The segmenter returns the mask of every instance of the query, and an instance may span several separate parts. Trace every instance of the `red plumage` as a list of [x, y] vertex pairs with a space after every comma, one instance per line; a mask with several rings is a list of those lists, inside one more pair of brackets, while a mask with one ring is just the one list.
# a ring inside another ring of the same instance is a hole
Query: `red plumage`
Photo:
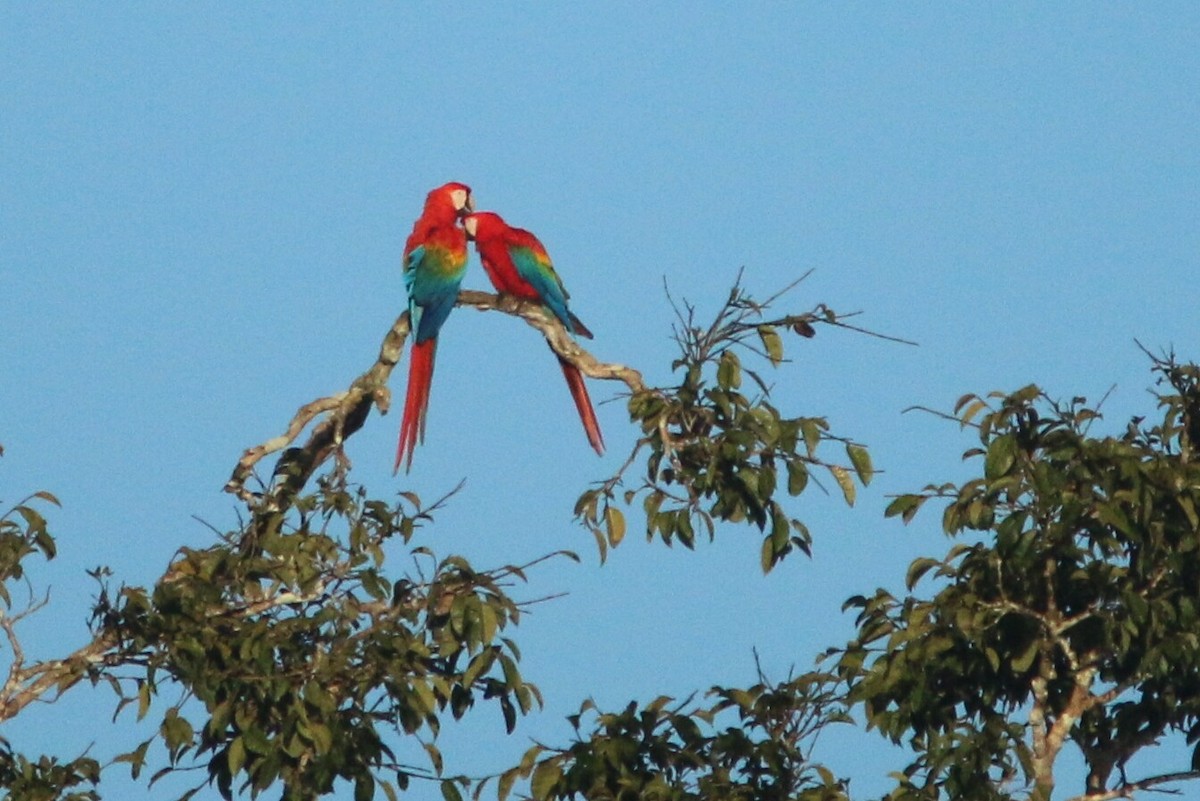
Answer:
[[[480, 259], [491, 282], [498, 292], [543, 303], [564, 325], [571, 333], [591, 339], [592, 333], [567, 307], [568, 296], [542, 243], [529, 231], [509, 226], [500, 216], [488, 211], [466, 215], [465, 224], [469, 236], [474, 238]], [[584, 377], [577, 367], [556, 354], [590, 444], [598, 454], [603, 455], [604, 445], [597, 418], [585, 385]]]
[[436, 229], [446, 226], [454, 226], [464, 211], [463, 207], [457, 206], [454, 199], [456, 192], [465, 194], [466, 211], [470, 211], [471, 191], [468, 185], [457, 182], [450, 182], [430, 191], [427, 195], [421, 215], [415, 222], [412, 230], [405, 243], [404, 254], [406, 258], [417, 247], [425, 243]]
[[455, 304], [467, 261], [466, 233], [457, 223], [459, 217], [473, 208], [470, 187], [452, 181], [429, 192], [423, 210], [406, 242], [403, 257], [403, 273], [408, 296], [411, 348], [408, 382], [394, 471], [406, 460], [406, 469], [410, 470], [417, 441], [423, 442], [438, 333]]
[[394, 472], [398, 469], [402, 461], [406, 461], [406, 470], [411, 469], [414, 451], [418, 441], [423, 442], [427, 407], [436, 352], [437, 341], [435, 337], [424, 342], [414, 344], [410, 353], [410, 364], [405, 402], [395, 463]]
[[604, 455], [604, 444], [598, 421], [587, 390], [583, 375], [576, 366], [559, 357], [559, 362], [570, 392], [580, 417], [589, 442], [598, 455]]

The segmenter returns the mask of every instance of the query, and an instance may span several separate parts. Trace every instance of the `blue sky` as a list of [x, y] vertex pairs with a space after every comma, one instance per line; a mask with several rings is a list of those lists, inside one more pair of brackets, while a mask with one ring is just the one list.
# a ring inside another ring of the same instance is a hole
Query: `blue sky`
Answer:
[[[444, 329], [425, 442], [408, 477], [389, 475], [400, 415], [374, 416], [349, 446], [357, 477], [379, 497], [410, 489], [432, 499], [466, 477], [467, 486], [428, 534], [431, 546], [489, 566], [574, 547], [585, 559], [536, 571], [529, 596], [569, 590], [568, 598], [541, 606], [518, 630], [527, 678], [543, 687], [548, 707], [506, 740], [491, 708], [443, 734], [449, 769], [483, 772], [512, 764], [531, 738], [563, 742], [564, 718], [589, 694], [605, 705], [753, 680], [753, 647], [776, 677], [850, 635], [850, 620], [837, 611], [847, 595], [899, 584], [910, 558], [944, 551], [936, 512], [905, 528], [881, 517], [888, 495], [964, 475], [957, 455], [971, 443], [952, 425], [901, 411], [914, 404], [948, 408], [961, 393], [1041, 384], [1054, 395], [1099, 397], [1115, 383], [1109, 420], [1150, 410], [1147, 363], [1133, 339], [1195, 359], [1200, 323], [1193, 284], [1200, 252], [1200, 12], [1194, 4], [720, 4], [615, 2], [602, 4], [255, 4], [0, 4], [0, 463], [0, 500], [48, 488], [65, 502], [51, 517], [62, 556], [33, 574], [53, 604], [24, 630], [31, 652], [51, 657], [82, 641], [93, 587], [82, 571], [106, 563], [126, 583], [153, 582], [178, 547], [212, 542], [199, 517], [222, 529], [235, 525], [236, 503], [220, 490], [241, 450], [279, 432], [300, 404], [341, 389], [373, 361], [380, 339], [405, 304], [398, 255], [427, 189], [450, 179], [472, 184], [478, 202], [542, 237], [572, 295], [573, 308], [596, 334], [592, 352], [668, 382], [670, 312], [662, 283], [712, 313], [741, 266], [747, 287], [762, 297], [814, 268], [792, 298], [796, 311], [821, 303], [862, 314], [857, 323], [921, 343], [913, 348], [830, 330], [788, 345], [794, 361], [773, 376], [785, 413], [828, 416], [836, 431], [866, 443], [882, 473], [853, 510], [812, 492], [795, 507], [816, 535], [814, 560], [794, 559], [762, 578], [755, 533], [731, 528], [693, 554], [631, 537], [600, 567], [589, 536], [570, 522], [576, 494], [617, 467], [635, 438], [618, 401], [598, 408], [610, 455], [599, 460], [587, 446], [554, 363], [533, 331], [505, 316], [459, 310]], [[78, 691], [58, 705], [35, 708], [5, 733], [19, 746], [108, 756], [109, 697]], [[861, 796], [882, 792], [901, 759], [869, 735], [839, 734], [825, 756]], [[112, 773], [108, 793], [143, 798]], [[487, 288], [475, 263], [466, 285]], [[598, 402], [616, 390], [593, 382]]]

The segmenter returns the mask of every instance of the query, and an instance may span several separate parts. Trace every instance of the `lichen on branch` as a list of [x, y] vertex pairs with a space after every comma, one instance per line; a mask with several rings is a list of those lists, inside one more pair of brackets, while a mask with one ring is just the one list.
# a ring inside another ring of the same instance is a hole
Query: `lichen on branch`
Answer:
[[[282, 434], [247, 449], [237, 463], [224, 489], [256, 509], [267, 510], [286, 507], [286, 500], [300, 491], [319, 468], [332, 457], [338, 458], [339, 470], [349, 466], [341, 447], [345, 441], [362, 427], [373, 406], [386, 414], [390, 406], [390, 394], [387, 385], [393, 370], [401, 360], [410, 329], [409, 315], [405, 310], [384, 335], [376, 360], [343, 391], [307, 402], [298, 409]], [[485, 311], [497, 311], [521, 318], [543, 334], [554, 352], [590, 378], [622, 382], [633, 393], [645, 390], [643, 378], [637, 370], [620, 364], [602, 362], [582, 347], [541, 304], [511, 296], [464, 290], [459, 293], [457, 305]], [[283, 451], [273, 470], [273, 482], [266, 493], [254, 492], [246, 486], [256, 467], [265, 457]], [[313, 428], [303, 445], [295, 445], [310, 424]]]

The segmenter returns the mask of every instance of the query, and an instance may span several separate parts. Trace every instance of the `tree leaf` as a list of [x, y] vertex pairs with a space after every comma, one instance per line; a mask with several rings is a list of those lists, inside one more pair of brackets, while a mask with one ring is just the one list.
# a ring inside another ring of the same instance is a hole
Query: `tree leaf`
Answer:
[[783, 359], [783, 347], [781, 338], [774, 326], [766, 325], [759, 325], [757, 330], [764, 349], [768, 357], [774, 366], [781, 363]]
[[910, 565], [907, 572], [905, 581], [907, 589], [911, 591], [924, 574], [932, 568], [941, 564], [939, 560], [926, 557], [921, 557], [914, 560]]
[[139, 721], [143, 719], [149, 710], [151, 703], [151, 688], [149, 682], [145, 681], [140, 681], [138, 687], [138, 703], [137, 718]]
[[848, 470], [837, 465], [829, 466], [829, 471], [833, 476], [841, 489], [848, 505], [853, 506], [856, 498], [856, 490], [854, 482]]
[[374, 798], [375, 792], [375, 781], [369, 772], [361, 775], [355, 780], [354, 797], [354, 801], [370, 801]]
[[497, 789], [497, 801], [506, 801], [520, 772], [518, 768], [513, 768], [501, 773], [498, 780]]
[[721, 356], [718, 363], [717, 378], [719, 386], [723, 389], [728, 390], [740, 388], [741, 382], [741, 368], [740, 361], [735, 353], [731, 350], [726, 350]]
[[821, 422], [816, 418], [805, 418], [800, 420], [800, 428], [809, 458], [814, 458], [820, 441], [822, 431]]
[[244, 743], [240, 736], [234, 738], [229, 744], [226, 755], [226, 761], [229, 772], [231, 776], [235, 776], [242, 768], [245, 762], [246, 754]]
[[874, 472], [870, 457], [868, 451], [861, 446], [852, 444], [847, 444], [846, 449], [847, 454], [860, 480], [864, 486], [869, 485], [873, 476]]
[[775, 562], [775, 547], [772, 536], [768, 535], [763, 538], [760, 549], [760, 568], [765, 575], [770, 572]]
[[994, 439], [988, 446], [985, 459], [984, 474], [987, 479], [995, 479], [1007, 474], [1015, 462], [1017, 451], [1017, 443], [1014, 434], [1005, 434]]
[[555, 761], [545, 761], [538, 764], [533, 773], [530, 787], [533, 798], [539, 801], [544, 801], [551, 798], [551, 793], [559, 781], [562, 775], [561, 768]]
[[443, 758], [439, 749], [433, 743], [425, 742], [422, 745], [428, 756], [436, 774], [440, 776], [443, 771]]
[[885, 517], [901, 516], [903, 522], [908, 523], [927, 499], [926, 496], [914, 494], [906, 494], [897, 497], [890, 502], [885, 510]]
[[[959, 416], [960, 425], [965, 426], [969, 425], [975, 416], [981, 411], [987, 407], [987, 402], [974, 395], [969, 395], [960, 400], [960, 404], [956, 405], [955, 411]], [[961, 405], [965, 399], [973, 399], [965, 409]]]
[[620, 509], [612, 505], [605, 507], [605, 516], [608, 542], [611, 547], [617, 547], [624, 538], [626, 531], [626, 524], [624, 516]]
[[787, 462], [788, 482], [787, 492], [792, 496], [798, 496], [803, 492], [807, 485], [809, 476], [807, 467], [804, 462], [799, 459], [793, 458]]
[[1024, 673], [1031, 668], [1038, 654], [1038, 640], [1032, 639], [1023, 651], [1012, 658], [1011, 665], [1012, 670], [1017, 673]]
[[456, 782], [450, 779], [445, 779], [440, 784], [441, 791], [444, 801], [463, 801], [462, 795]]

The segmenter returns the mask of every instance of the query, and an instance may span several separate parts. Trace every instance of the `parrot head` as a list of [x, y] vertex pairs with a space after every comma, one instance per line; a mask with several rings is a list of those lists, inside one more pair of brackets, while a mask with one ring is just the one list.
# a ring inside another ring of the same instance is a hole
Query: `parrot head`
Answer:
[[426, 212], [435, 211], [445, 213], [450, 213], [456, 218], [470, 212], [475, 208], [470, 187], [465, 184], [457, 182], [449, 182], [430, 191], [427, 196], [425, 206]]
[[483, 211], [483, 212], [468, 213], [463, 218], [463, 226], [469, 240], [476, 240], [481, 237], [487, 239], [492, 231], [503, 230], [507, 225], [499, 215], [492, 212]]

